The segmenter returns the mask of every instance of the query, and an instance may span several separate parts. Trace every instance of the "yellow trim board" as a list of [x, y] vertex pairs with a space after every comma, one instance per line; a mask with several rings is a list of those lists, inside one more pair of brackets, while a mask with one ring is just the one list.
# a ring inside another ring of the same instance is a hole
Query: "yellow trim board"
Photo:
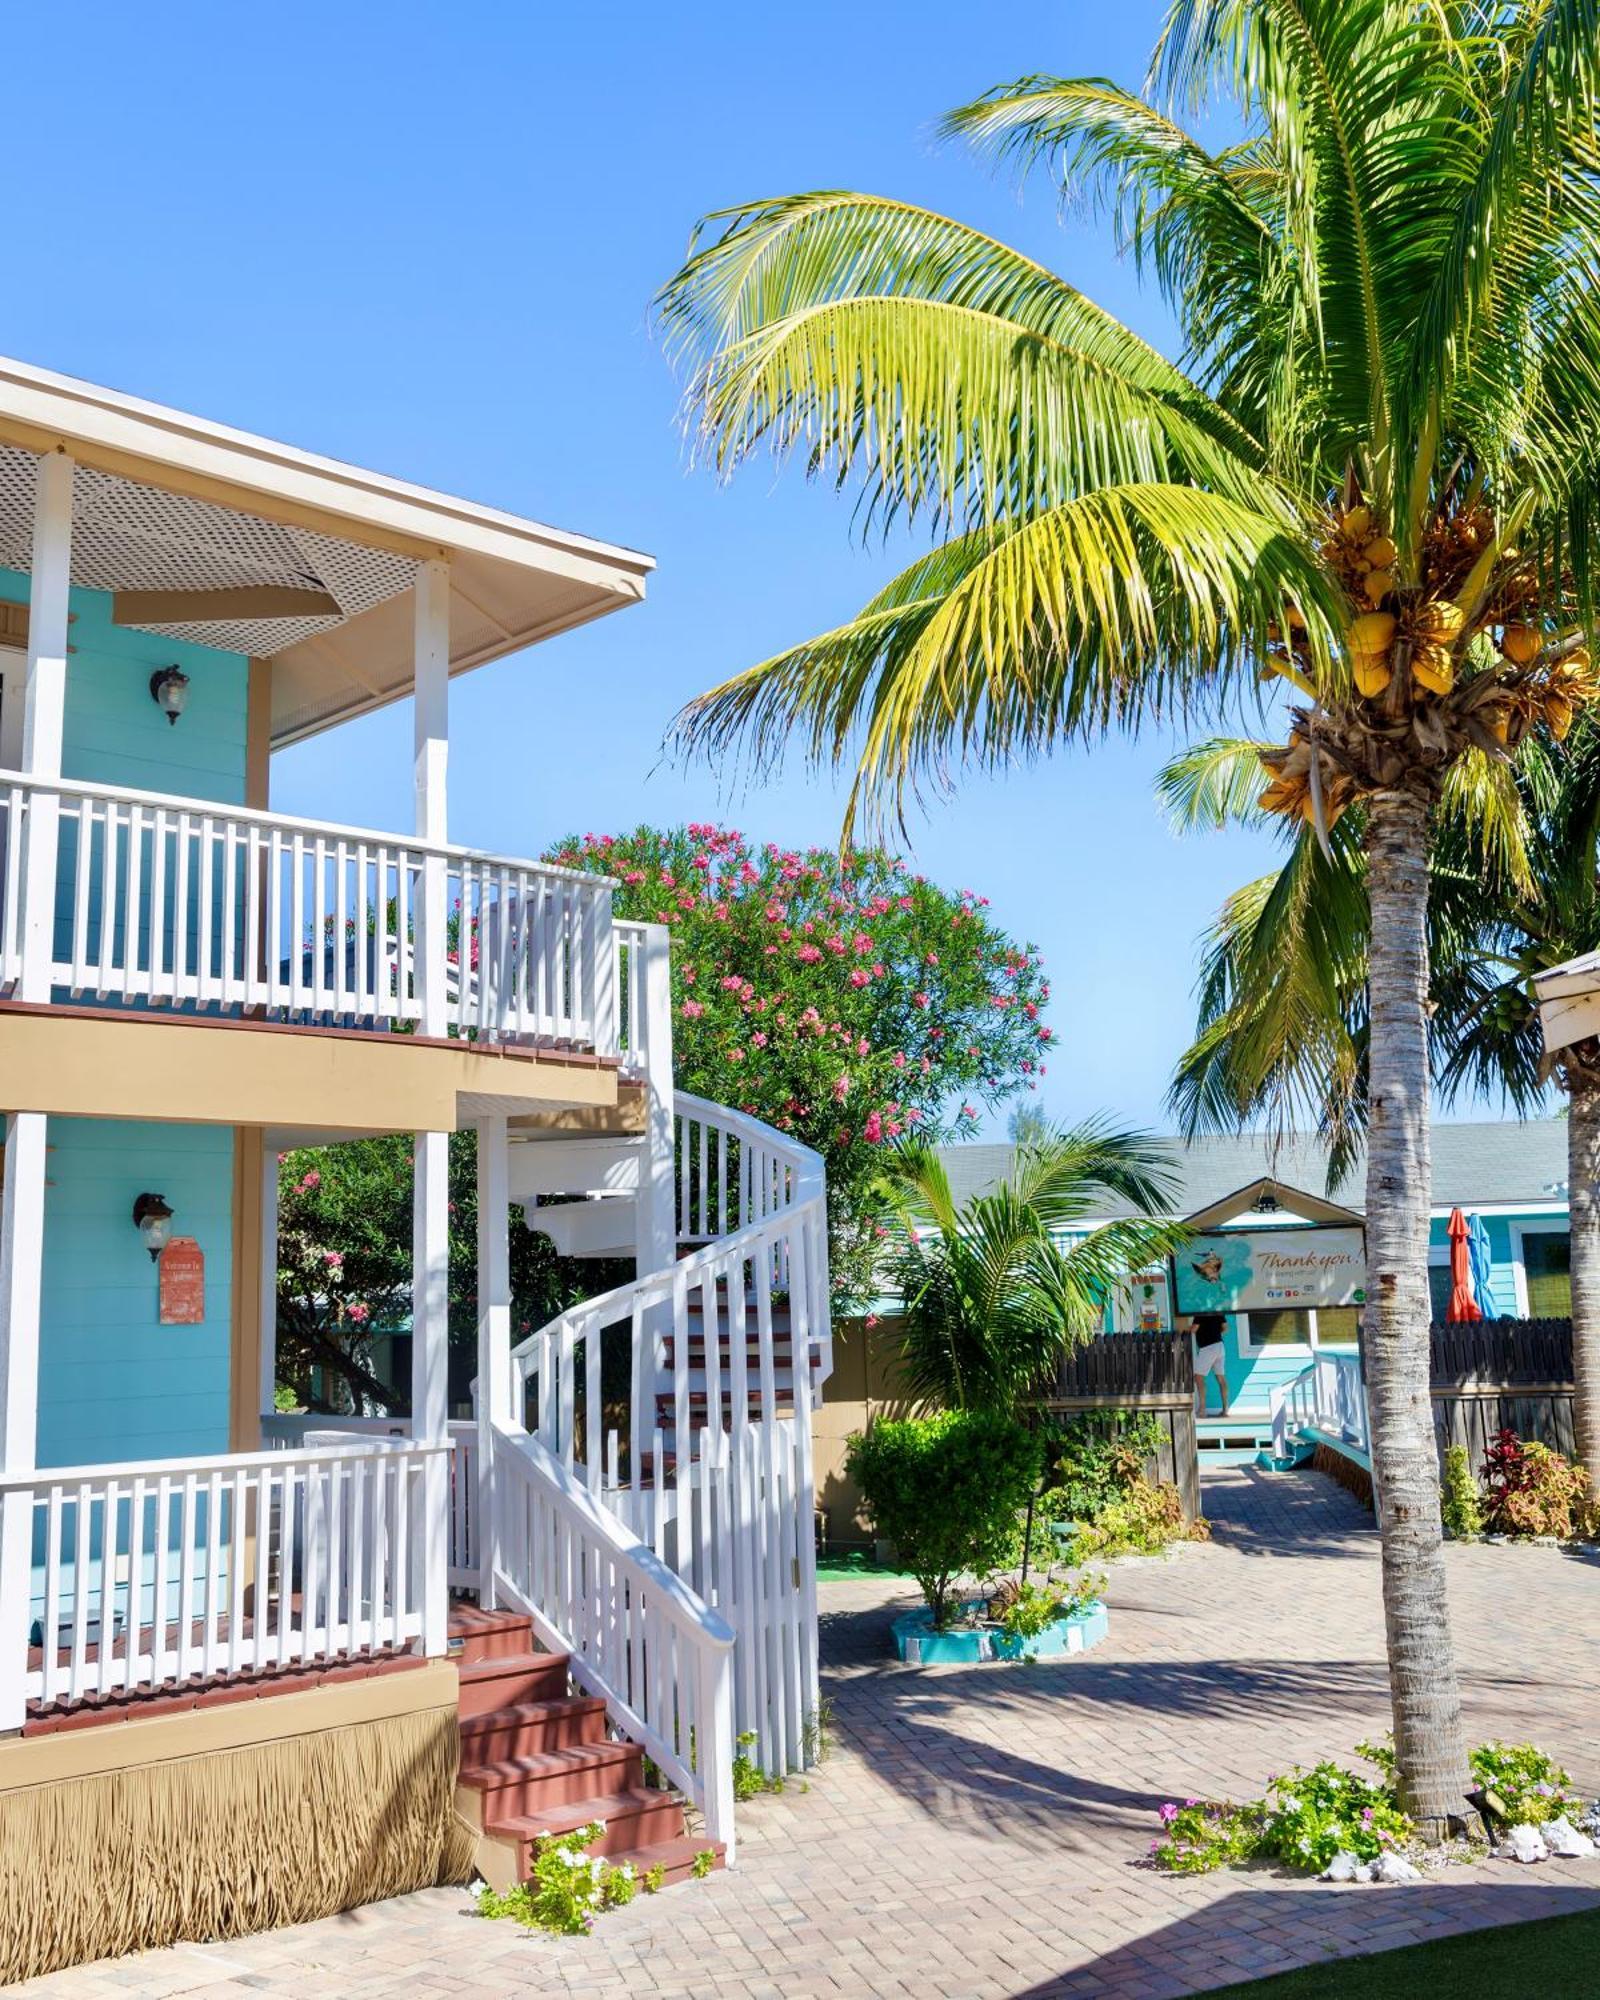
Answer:
[[460, 1099], [489, 1100], [510, 1114], [536, 1108], [611, 1108], [617, 1102], [617, 1072], [604, 1066], [537, 1059], [404, 1035], [347, 1034], [187, 1017], [131, 1016], [0, 1004], [0, 1105], [11, 1111], [245, 1125], [285, 1125], [380, 1132], [457, 1129]]
[[390, 1672], [291, 1694], [274, 1695], [144, 1719], [0, 1741], [0, 1794], [120, 1770], [128, 1770], [437, 1709], [456, 1708], [460, 1676], [454, 1663], [443, 1659], [403, 1672]]

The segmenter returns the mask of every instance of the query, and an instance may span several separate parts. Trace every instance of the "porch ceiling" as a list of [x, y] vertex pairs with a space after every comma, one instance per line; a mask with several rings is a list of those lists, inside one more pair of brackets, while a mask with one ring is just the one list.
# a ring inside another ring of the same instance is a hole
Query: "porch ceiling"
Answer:
[[450, 672], [458, 674], [641, 599], [652, 558], [330, 460], [0, 357], [0, 564], [26, 572], [30, 566], [35, 461], [40, 452], [62, 449], [76, 460], [73, 582], [106, 591], [286, 590], [326, 595], [335, 609], [262, 617], [162, 615], [171, 608], [145, 605], [123, 623], [272, 661], [272, 741], [281, 746], [410, 693], [414, 667], [412, 588], [419, 563], [442, 560], [450, 569]]

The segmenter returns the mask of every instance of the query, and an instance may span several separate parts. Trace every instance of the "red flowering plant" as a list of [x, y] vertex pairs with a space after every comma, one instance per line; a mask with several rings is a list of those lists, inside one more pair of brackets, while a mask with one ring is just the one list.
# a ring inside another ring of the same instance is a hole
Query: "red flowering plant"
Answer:
[[1042, 1015], [1050, 993], [1036, 951], [1009, 938], [988, 916], [987, 898], [938, 887], [886, 852], [758, 847], [736, 830], [692, 822], [685, 827], [568, 838], [547, 859], [617, 878], [617, 915], [671, 927], [676, 1077], [682, 1088], [757, 1116], [819, 1150], [827, 1160], [835, 1283], [845, 1303], [870, 1297], [874, 1222], [866, 1198], [886, 1145], [909, 1135], [933, 1141], [974, 1131], [982, 1112], [1038, 1085], [1054, 1038]]

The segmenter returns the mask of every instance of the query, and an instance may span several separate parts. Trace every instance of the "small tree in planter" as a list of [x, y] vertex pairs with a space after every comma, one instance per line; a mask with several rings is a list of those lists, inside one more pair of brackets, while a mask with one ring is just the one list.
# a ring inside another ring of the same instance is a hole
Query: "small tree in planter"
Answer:
[[956, 1604], [955, 1581], [965, 1574], [983, 1578], [1004, 1565], [1016, 1550], [1018, 1516], [1039, 1482], [1042, 1442], [1010, 1417], [972, 1411], [953, 1411], [927, 1418], [878, 1422], [850, 1439], [846, 1462], [877, 1533], [893, 1543], [901, 1562], [916, 1579], [933, 1614], [935, 1630], [947, 1627]]

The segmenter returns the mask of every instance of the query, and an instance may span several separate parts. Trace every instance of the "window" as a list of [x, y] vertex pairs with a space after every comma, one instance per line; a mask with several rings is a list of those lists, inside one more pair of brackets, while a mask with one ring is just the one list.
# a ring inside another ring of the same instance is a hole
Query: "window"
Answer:
[[1570, 1237], [1567, 1233], [1528, 1230], [1522, 1233], [1521, 1244], [1528, 1314], [1532, 1318], [1571, 1318]]
[[1318, 1308], [1316, 1312], [1317, 1339], [1320, 1345], [1355, 1345], [1358, 1341], [1360, 1326], [1360, 1308], [1353, 1306]]
[[1250, 1342], [1258, 1347], [1276, 1344], [1292, 1344], [1309, 1345], [1311, 1336], [1309, 1315], [1305, 1310], [1288, 1309], [1275, 1311], [1251, 1311], [1246, 1315]]
[[1432, 1322], [1441, 1324], [1447, 1321], [1453, 1288], [1449, 1263], [1430, 1262], [1428, 1273]]

